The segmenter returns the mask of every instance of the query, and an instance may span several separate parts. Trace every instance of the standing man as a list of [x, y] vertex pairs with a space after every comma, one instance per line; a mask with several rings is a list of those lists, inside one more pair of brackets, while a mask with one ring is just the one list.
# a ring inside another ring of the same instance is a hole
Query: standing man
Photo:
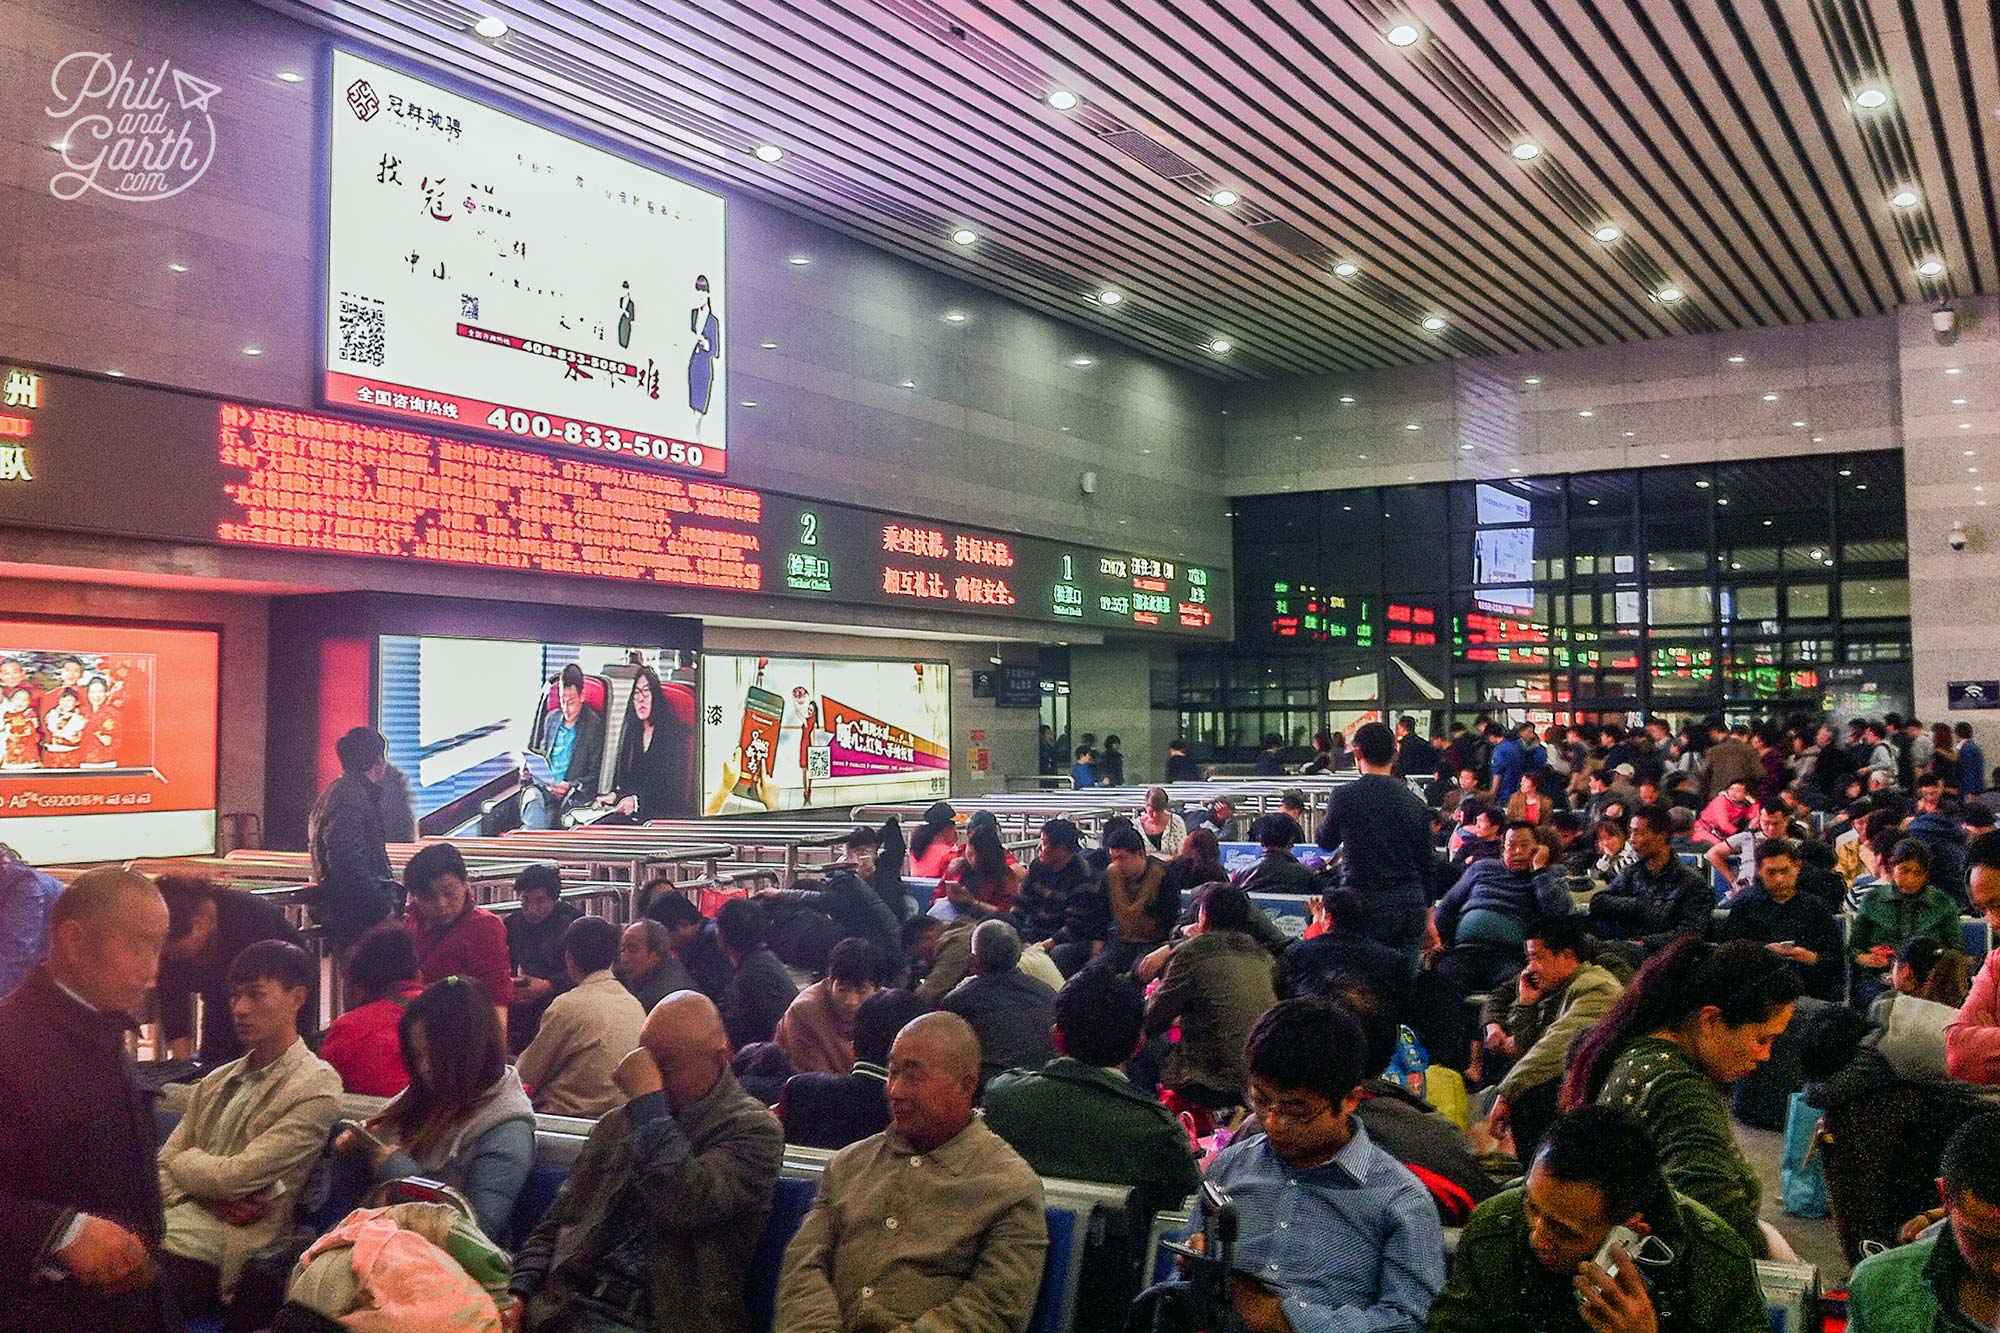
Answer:
[[1415, 718], [1406, 714], [1396, 722], [1397, 751], [1392, 767], [1392, 775], [1398, 778], [1419, 777], [1433, 777], [1438, 773], [1439, 752], [1417, 735]]
[[[266, 939], [303, 947], [303, 940], [277, 907], [245, 891], [219, 888], [207, 880], [192, 875], [164, 875], [156, 883], [169, 908], [170, 929], [157, 984], [157, 1003], [163, 1038], [174, 1058], [185, 1059], [198, 1052], [201, 1063], [214, 1070], [246, 1053], [232, 1016], [232, 964], [250, 945]], [[203, 998], [202, 1031], [193, 1033], [193, 997]], [[308, 991], [317, 990], [315, 975]]]
[[51, 952], [0, 1005], [0, 1106], [7, 1108], [0, 1138], [0, 1290], [0, 1332], [164, 1333], [170, 1328], [155, 1258], [165, 1228], [156, 1167], [157, 1129], [124, 1044], [134, 1008], [154, 981], [168, 930], [168, 909], [151, 880], [126, 870], [101, 868], [79, 876], [59, 897], [51, 914]]
[[1987, 790], [1987, 774], [1983, 751], [1974, 738], [1970, 723], [1958, 722], [1953, 730], [1958, 742], [1957, 749], [1958, 770], [1957, 785], [1962, 796], [1968, 798], [1982, 794]]
[[1095, 787], [1099, 784], [1095, 751], [1090, 746], [1082, 746], [1076, 752], [1071, 774], [1073, 787], [1079, 789]]
[[1536, 729], [1532, 723], [1522, 722], [1514, 733], [1494, 747], [1491, 762], [1495, 804], [1503, 806], [1517, 790], [1522, 775], [1540, 763], [1541, 747], [1537, 744]]
[[576, 663], [563, 667], [558, 690], [559, 708], [545, 715], [540, 752], [556, 780], [546, 786], [533, 780], [526, 768], [522, 769], [523, 786], [520, 799], [521, 827], [528, 829], [547, 830], [559, 827], [565, 811], [589, 804], [595, 798], [601, 776], [605, 723], [601, 714], [584, 703], [584, 673]]
[[1333, 789], [1316, 835], [1317, 845], [1329, 852], [1343, 850], [1339, 872], [1341, 883], [1361, 895], [1369, 910], [1363, 929], [1373, 937], [1403, 952], [1415, 972], [1424, 935], [1429, 886], [1435, 874], [1436, 858], [1431, 843], [1431, 813], [1418, 796], [1389, 774], [1395, 757], [1395, 740], [1387, 725], [1373, 721], [1358, 728], [1352, 742], [1362, 777]]
[[328, 787], [310, 812], [308, 823], [309, 853], [315, 880], [310, 909], [336, 949], [344, 953], [367, 930], [392, 914], [395, 904], [392, 869], [387, 855], [378, 784], [388, 768], [384, 740], [378, 731], [358, 726], [343, 734], [334, 745], [343, 775]]

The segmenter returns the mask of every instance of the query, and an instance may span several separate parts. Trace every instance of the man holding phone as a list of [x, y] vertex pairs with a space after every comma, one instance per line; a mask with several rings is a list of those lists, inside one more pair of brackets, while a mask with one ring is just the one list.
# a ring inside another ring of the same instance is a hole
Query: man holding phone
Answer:
[[1672, 1192], [1643, 1127], [1623, 1108], [1589, 1105], [1559, 1117], [1543, 1140], [1523, 1188], [1510, 1189], [1478, 1206], [1463, 1231], [1449, 1280], [1430, 1308], [1430, 1333], [1768, 1333], [1770, 1323], [1752, 1257], [1740, 1237], [1702, 1204]]

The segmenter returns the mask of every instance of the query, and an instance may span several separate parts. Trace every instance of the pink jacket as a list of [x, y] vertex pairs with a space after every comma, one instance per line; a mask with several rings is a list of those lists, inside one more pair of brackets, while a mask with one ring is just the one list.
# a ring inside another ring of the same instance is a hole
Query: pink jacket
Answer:
[[1989, 955], [1977, 975], [1957, 1018], [1946, 1030], [1947, 1074], [1954, 1079], [1980, 1085], [2000, 1085], [2000, 972], [1996, 972], [1996, 964], [2000, 964], [2000, 950]]
[[1718, 793], [1704, 808], [1694, 824], [1693, 835], [1697, 841], [1705, 839], [1715, 842], [1721, 842], [1746, 828], [1757, 809], [1755, 801], [1747, 801], [1740, 804], [1730, 801], [1725, 793]]
[[398, 1333], [413, 1329], [501, 1333], [502, 1326], [494, 1300], [451, 1256], [416, 1232], [399, 1227], [386, 1209], [357, 1209], [333, 1230], [320, 1237], [299, 1261], [300, 1271], [321, 1253], [350, 1246], [354, 1273], [360, 1289], [361, 1306], [339, 1317], [339, 1322], [357, 1333]]

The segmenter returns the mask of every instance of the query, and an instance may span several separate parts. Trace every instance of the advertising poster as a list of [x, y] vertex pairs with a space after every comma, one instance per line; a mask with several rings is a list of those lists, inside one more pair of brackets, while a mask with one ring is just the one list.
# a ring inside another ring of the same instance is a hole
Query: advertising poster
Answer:
[[580, 454], [718, 475], [726, 472], [724, 201], [719, 196], [384, 66], [336, 51], [331, 122], [324, 396], [327, 403], [419, 419]]
[[931, 799], [948, 793], [950, 779], [950, 668], [944, 661], [870, 661], [705, 654], [701, 675], [703, 813], [717, 815]]
[[0, 838], [33, 864], [213, 852], [216, 831], [219, 638], [214, 631], [0, 622]]
[[[1526, 527], [1508, 527], [1474, 533], [1473, 578], [1477, 603], [1487, 609], [1532, 612], [1535, 603], [1532, 589], [1487, 586], [1498, 584], [1525, 584], [1533, 581], [1534, 531]], [[1491, 524], [1525, 524], [1531, 520], [1531, 506], [1528, 499], [1482, 483], [1475, 488], [1477, 521], [1482, 528]]]

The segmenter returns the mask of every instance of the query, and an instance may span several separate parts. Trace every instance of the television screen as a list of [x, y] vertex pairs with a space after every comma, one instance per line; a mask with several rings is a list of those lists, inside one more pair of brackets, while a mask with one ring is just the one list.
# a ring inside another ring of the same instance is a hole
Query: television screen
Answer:
[[726, 402], [723, 345], [730, 320], [724, 280], [724, 200], [718, 195], [378, 63], [338, 51], [333, 58], [323, 391], [326, 402], [449, 426], [615, 464], [628, 461], [714, 475], [726, 473]]
[[215, 631], [0, 621], [0, 838], [33, 864], [199, 854], [215, 851], [217, 817], [219, 636]]
[[950, 784], [950, 670], [948, 662], [851, 660], [705, 654], [702, 670], [703, 808], [706, 814], [732, 814], [931, 799], [947, 794]]
[[1473, 579], [1477, 604], [1491, 610], [1533, 612], [1534, 593], [1526, 587], [1496, 587], [1487, 585], [1532, 583], [1534, 575], [1534, 530], [1530, 527], [1503, 527], [1488, 531], [1488, 525], [1529, 523], [1531, 513], [1530, 500], [1497, 487], [1481, 484], [1475, 487], [1476, 515], [1480, 530], [1474, 533]]
[[[386, 635], [378, 638], [378, 726], [387, 741], [389, 760], [408, 780], [421, 833], [448, 834], [478, 816], [481, 802], [515, 788], [523, 754], [550, 749], [545, 739], [561, 700], [556, 682], [566, 665], [577, 664], [586, 678], [582, 704], [605, 721], [605, 739], [597, 775], [598, 787], [610, 792], [620, 775], [621, 746], [643, 732], [630, 724], [642, 705], [651, 716], [657, 744], [666, 746], [677, 781], [654, 785], [666, 808], [647, 812], [656, 818], [692, 816], [695, 742], [695, 653], [683, 651], [438, 636]], [[662, 688], [656, 701], [647, 690], [644, 705], [632, 701], [642, 666]]]

